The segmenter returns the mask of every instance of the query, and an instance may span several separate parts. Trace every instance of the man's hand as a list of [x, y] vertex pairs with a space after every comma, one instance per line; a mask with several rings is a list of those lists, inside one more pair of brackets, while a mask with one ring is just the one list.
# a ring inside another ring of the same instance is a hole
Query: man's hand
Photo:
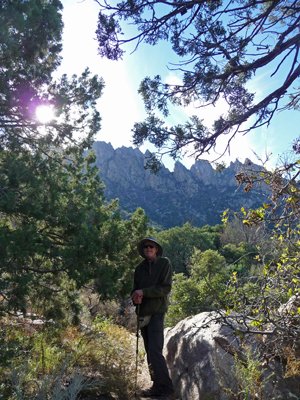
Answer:
[[136, 290], [131, 296], [132, 301], [133, 299], [134, 304], [141, 304], [142, 302], [143, 295], [143, 291], [141, 290]]

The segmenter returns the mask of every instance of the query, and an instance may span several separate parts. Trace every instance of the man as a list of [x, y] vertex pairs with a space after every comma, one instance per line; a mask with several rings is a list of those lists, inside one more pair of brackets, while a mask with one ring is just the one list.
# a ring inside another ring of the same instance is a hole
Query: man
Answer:
[[170, 293], [172, 282], [172, 266], [169, 259], [162, 257], [163, 251], [162, 246], [158, 243], [154, 237], [146, 237], [139, 242], [137, 247], [139, 253], [145, 260], [136, 267], [134, 278], [134, 287], [131, 297], [135, 305], [139, 305], [139, 316], [151, 316], [150, 321], [147, 325], [141, 328], [141, 332], [144, 342], [150, 374], [153, 384], [150, 389], [142, 391], [142, 395], [146, 397], [163, 397], [170, 400], [174, 399], [174, 390], [172, 382], [170, 378], [165, 359], [162, 353], [164, 340], [164, 317], [168, 307], [168, 294]]

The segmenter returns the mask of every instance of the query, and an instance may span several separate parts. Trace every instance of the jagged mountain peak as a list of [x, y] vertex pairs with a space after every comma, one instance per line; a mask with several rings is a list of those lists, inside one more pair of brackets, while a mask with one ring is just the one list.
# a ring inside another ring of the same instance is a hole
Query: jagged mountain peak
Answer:
[[[237, 186], [235, 175], [245, 165], [238, 160], [230, 163], [229, 167], [225, 168], [222, 173], [216, 173], [211, 164], [206, 160], [196, 160], [190, 169], [186, 168], [179, 160], [175, 164], [174, 171], [170, 171], [164, 167], [159, 171], [158, 175], [154, 175], [144, 168], [148, 151], [144, 154], [137, 148], [123, 146], [114, 150], [110, 143], [97, 141], [93, 146], [97, 156], [96, 163], [100, 170], [99, 174], [106, 186], [105, 194], [108, 199], [119, 198], [120, 207], [128, 212], [132, 212], [138, 207], [142, 207], [153, 223], [165, 229], [175, 226], [180, 226], [186, 222], [199, 226], [208, 224], [213, 225], [221, 222], [220, 216], [225, 209], [230, 208], [236, 210], [242, 206], [247, 207], [254, 207], [261, 204], [263, 196], [253, 192], [247, 194]], [[251, 163], [250, 159], [244, 162]]]

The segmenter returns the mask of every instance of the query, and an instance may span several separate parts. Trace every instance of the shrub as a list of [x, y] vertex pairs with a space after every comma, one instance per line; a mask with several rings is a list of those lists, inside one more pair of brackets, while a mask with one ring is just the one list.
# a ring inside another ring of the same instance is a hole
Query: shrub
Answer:
[[135, 339], [125, 328], [117, 326], [109, 319], [97, 318], [94, 323], [93, 328], [84, 333], [77, 327], [69, 327], [63, 330], [52, 326], [42, 326], [38, 329], [27, 323], [14, 320], [2, 320], [0, 342], [2, 353], [0, 364], [0, 400], [44, 400], [48, 399], [55, 400], [69, 399], [74, 400], [82, 393], [96, 394], [113, 392], [123, 399], [131, 399], [135, 388]]

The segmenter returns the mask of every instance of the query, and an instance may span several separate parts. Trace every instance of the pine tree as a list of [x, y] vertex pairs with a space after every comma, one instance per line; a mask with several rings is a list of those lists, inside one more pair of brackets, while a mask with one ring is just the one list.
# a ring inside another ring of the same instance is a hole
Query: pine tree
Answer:
[[[74, 75], [69, 79], [65, 74], [57, 81], [53, 81], [52, 74], [59, 65], [60, 59], [62, 24], [61, 14], [62, 6], [60, 1], [26, 0], [1, 1], [0, 10], [0, 234], [0, 314], [22, 312], [36, 310], [44, 314], [45, 318], [64, 317], [63, 309], [76, 318], [79, 310], [77, 290], [99, 275], [103, 281], [110, 275], [108, 267], [118, 258], [125, 234], [122, 219], [115, 213], [117, 202], [105, 203], [103, 183], [99, 181], [98, 170], [93, 165], [95, 158], [90, 152], [85, 159], [82, 154], [92, 147], [93, 136], [100, 130], [100, 116], [95, 104], [102, 92], [104, 84], [102, 79], [91, 75], [87, 68], [79, 77]], [[36, 117], [36, 108], [42, 105], [54, 108], [54, 117], [46, 124], [42, 124]]]
[[[226, 134], [228, 139], [223, 152], [229, 148], [231, 140], [239, 132], [246, 133], [253, 129], [270, 123], [274, 115], [280, 110], [299, 108], [299, 86], [297, 82], [300, 74], [299, 57], [299, 2], [287, 3], [283, 0], [258, 2], [245, 0], [232, 2], [188, 0], [166, 2], [162, 0], [151, 2], [143, 0], [127, 0], [114, 4], [107, 2], [98, 2], [100, 7], [97, 34], [100, 55], [115, 60], [121, 58], [128, 43], [134, 44], [134, 51], [138, 51], [141, 43], [156, 45], [161, 41], [169, 42], [177, 61], [170, 63], [170, 70], [179, 71], [183, 78], [181, 84], [166, 84], [159, 75], [144, 78], [140, 85], [139, 92], [143, 99], [148, 116], [146, 120], [135, 124], [133, 129], [134, 143], [140, 146], [146, 139], [158, 148], [149, 158], [148, 166], [156, 173], [159, 168], [162, 155], [167, 153], [175, 159], [188, 147], [196, 158], [215, 148], [217, 139]], [[222, 115], [216, 115], [213, 127], [207, 127], [202, 119], [195, 115], [184, 123], [169, 127], [164, 118], [170, 114], [170, 106], [174, 105], [183, 107], [192, 103], [196, 105], [199, 110], [208, 105], [216, 105], [219, 99], [225, 100], [228, 110]], [[267, 73], [270, 82], [269, 90], [264, 93], [262, 99], [255, 98], [255, 93], [249, 89], [251, 80], [262, 72]], [[125, 27], [126, 22], [134, 27], [127, 31]]]

